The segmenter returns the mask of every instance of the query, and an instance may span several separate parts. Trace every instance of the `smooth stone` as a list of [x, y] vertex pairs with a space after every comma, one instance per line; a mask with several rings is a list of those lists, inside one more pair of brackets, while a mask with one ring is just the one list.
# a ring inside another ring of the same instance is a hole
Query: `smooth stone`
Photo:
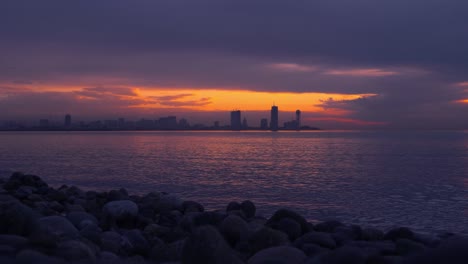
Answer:
[[92, 250], [85, 244], [79, 241], [70, 240], [68, 241], [63, 241], [58, 244], [55, 252], [56, 256], [57, 256], [69, 261], [81, 261], [94, 262], [96, 258]]
[[226, 242], [219, 232], [213, 226], [203, 226], [196, 229], [187, 239], [183, 247], [182, 254], [182, 261], [184, 264], [199, 263], [216, 263], [237, 264], [243, 263], [236, 255]]
[[233, 245], [237, 242], [242, 239], [247, 239], [249, 231], [247, 223], [241, 218], [237, 216], [234, 215], [230, 215], [224, 219], [221, 223], [220, 228], [221, 233], [230, 244]]
[[193, 201], [184, 201], [182, 204], [182, 211], [184, 214], [192, 212], [203, 212], [205, 211], [204, 207], [200, 203]]
[[303, 244], [309, 243], [316, 244], [323, 247], [327, 248], [332, 249], [336, 248], [336, 243], [332, 236], [328, 233], [318, 232], [310, 232], [305, 234], [293, 242], [295, 246], [300, 248]]
[[394, 241], [398, 239], [407, 239], [412, 240], [414, 236], [414, 233], [408, 228], [404, 227], [400, 227], [398, 228], [392, 229], [387, 232], [384, 236], [384, 239], [387, 240], [392, 240]]
[[29, 195], [33, 194], [33, 192], [37, 190], [35, 187], [31, 186], [20, 186], [14, 193], [13, 195], [19, 199], [24, 199], [28, 197]]
[[281, 246], [277, 247], [273, 247], [262, 250], [257, 253], [248, 260], [247, 264], [263, 264], [267, 263], [284, 264], [298, 264], [302, 263], [306, 259], [306, 255], [301, 251], [296, 248], [287, 246]]
[[241, 210], [241, 205], [237, 202], [233, 201], [229, 203], [226, 208], [226, 212], [237, 210]]
[[144, 228], [143, 233], [144, 236], [151, 245], [158, 244], [159, 244], [160, 240], [167, 236], [167, 234], [171, 231], [170, 228], [166, 227], [156, 224], [151, 224], [149, 225], [148, 225]]
[[334, 233], [333, 231], [332, 236], [337, 243], [339, 245], [343, 245], [350, 241], [359, 240], [361, 237], [362, 231], [360, 228], [353, 226], [346, 226], [342, 225], [344, 226], [339, 226], [335, 228]]
[[134, 254], [145, 255], [147, 255], [150, 248], [150, 245], [147, 240], [143, 236], [141, 231], [137, 229], [133, 229], [125, 232], [124, 231], [123, 238], [127, 240], [130, 246], [130, 252]]
[[101, 253], [100, 251], [99, 257], [97, 262], [100, 263], [110, 263], [108, 264], [115, 263], [119, 263], [120, 259], [117, 255], [111, 252], [106, 251], [102, 251]]
[[417, 254], [422, 252], [426, 250], [426, 248], [423, 244], [407, 239], [399, 239], [395, 241], [396, 247], [396, 251], [398, 255], [405, 256]]
[[32, 175], [24, 174], [20, 172], [14, 172], [10, 177], [3, 186], [6, 190], [14, 190], [20, 187], [21, 186], [30, 186], [38, 188], [41, 187], [47, 187], [48, 185], [39, 177], [35, 175]]
[[247, 201], [243, 201], [240, 205], [240, 210], [244, 213], [247, 218], [251, 218], [255, 216], [256, 212], [256, 208], [255, 204], [251, 201], [249, 200], [245, 200]]
[[330, 249], [324, 248], [318, 245], [310, 243], [306, 243], [302, 245], [300, 249], [308, 256], [310, 257], [326, 253], [330, 251]]
[[289, 245], [289, 240], [286, 234], [280, 231], [276, 230], [266, 227], [265, 227], [252, 234], [249, 240], [253, 253], [255, 253], [263, 249], [271, 247]]
[[38, 214], [28, 207], [22, 204], [16, 199], [0, 201], [0, 233], [6, 234], [29, 235], [34, 228], [34, 224], [37, 218], [38, 218]]
[[138, 214], [138, 207], [135, 202], [128, 200], [123, 200], [119, 201], [114, 201], [106, 203], [103, 208], [103, 215], [104, 225], [113, 227], [114, 226], [119, 226], [130, 227], [134, 225], [136, 218]]
[[433, 264], [466, 264], [468, 259], [468, 238], [455, 235], [446, 239], [442, 240], [440, 245], [437, 248], [428, 250], [416, 255], [410, 256], [406, 259], [408, 260], [404, 263], [424, 264], [428, 263]]
[[343, 225], [340, 221], [334, 220], [331, 220], [323, 222], [317, 224], [314, 226], [314, 230], [320, 232], [325, 232], [330, 233], [334, 232], [335, 228], [336, 228]]
[[[5, 245], [1, 245], [0, 243], [0, 256], [8, 256], [12, 257], [16, 255], [17, 249], [16, 250], [13, 246]], [[0, 263], [2, 263], [1, 261]]]
[[173, 211], [171, 210], [182, 210], [182, 205], [183, 201], [178, 197], [176, 195], [170, 194], [164, 194], [160, 195], [159, 200], [157, 204], [157, 211], [161, 213]]
[[279, 222], [277, 226], [277, 229], [287, 234], [289, 239], [293, 241], [302, 235], [302, 230], [300, 224], [296, 221], [290, 218], [286, 217], [287, 218], [282, 218]]
[[113, 231], [109, 231], [101, 233], [100, 238], [100, 247], [102, 251], [108, 251], [116, 254], [120, 254], [122, 252], [124, 243], [123, 239], [120, 234], [117, 233]]
[[21, 236], [15, 235], [5, 235], [1, 234], [0, 237], [0, 245], [8, 245], [13, 247], [17, 249], [21, 249], [27, 246], [29, 242], [27, 238]]
[[89, 221], [97, 225], [98, 224], [98, 220], [92, 215], [88, 213], [84, 212], [71, 212], [67, 214], [67, 218], [76, 228], [80, 229], [84, 226], [80, 226], [83, 221]]
[[81, 228], [80, 233], [81, 236], [91, 241], [96, 244], [100, 244], [101, 242], [100, 238], [101, 238], [102, 229], [98, 226], [94, 224], [90, 223], [90, 224], [85, 226]]
[[370, 241], [374, 241], [383, 240], [384, 236], [384, 232], [378, 229], [372, 228], [364, 228], [363, 227], [361, 236], [362, 240]]
[[311, 262], [313, 263], [336, 264], [344, 264], [342, 263], [351, 264], [366, 264], [366, 259], [364, 255], [359, 248], [352, 247], [348, 246], [344, 246], [337, 249], [321, 255], [317, 257], [318, 262]]
[[181, 261], [182, 257], [185, 240], [180, 240], [167, 244], [161, 243], [156, 245], [151, 249], [150, 258], [153, 261], [157, 263], [168, 263], [177, 262]]
[[308, 228], [308, 224], [304, 217], [301, 216], [301, 215], [294, 211], [287, 209], [281, 209], [277, 211], [276, 211], [271, 218], [267, 221], [266, 225], [269, 226], [274, 226], [278, 224], [281, 219], [286, 218], [290, 218], [294, 220], [301, 225], [301, 233], [305, 233], [309, 231]]
[[396, 247], [395, 243], [392, 242], [394, 241], [390, 241], [386, 240], [388, 241], [352, 241], [346, 244], [349, 246], [355, 247], [359, 248], [369, 256], [377, 254], [384, 255], [392, 255], [396, 254]]
[[37, 264], [63, 264], [67, 263], [63, 260], [55, 257], [50, 257], [46, 255], [36, 251], [27, 249], [20, 252], [16, 255], [15, 263], [18, 264], [28, 264], [32, 263]]
[[76, 239], [80, 236], [78, 231], [73, 224], [64, 217], [60, 216], [48, 216], [40, 218], [36, 222], [36, 228], [32, 233], [30, 239], [33, 243], [50, 246], [55, 246], [59, 241]]

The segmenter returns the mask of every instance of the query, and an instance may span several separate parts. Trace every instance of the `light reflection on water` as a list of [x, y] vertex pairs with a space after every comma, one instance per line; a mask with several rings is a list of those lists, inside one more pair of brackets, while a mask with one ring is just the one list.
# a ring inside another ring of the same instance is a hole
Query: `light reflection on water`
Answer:
[[366, 131], [332, 132], [315, 132], [66, 132], [42, 132], [0, 133], [0, 170], [5, 174], [11, 171], [18, 170], [39, 175], [52, 184], [74, 184], [87, 189], [108, 189], [126, 187], [130, 192], [143, 193], [155, 190], [175, 193], [184, 198], [198, 200], [211, 209], [220, 209], [233, 200], [252, 199], [257, 205], [261, 213], [267, 216], [280, 207], [293, 208], [313, 221], [334, 218], [350, 223], [371, 225], [384, 228], [403, 225], [422, 230], [447, 230], [468, 233], [468, 133], [447, 131], [427, 132], [370, 132]]

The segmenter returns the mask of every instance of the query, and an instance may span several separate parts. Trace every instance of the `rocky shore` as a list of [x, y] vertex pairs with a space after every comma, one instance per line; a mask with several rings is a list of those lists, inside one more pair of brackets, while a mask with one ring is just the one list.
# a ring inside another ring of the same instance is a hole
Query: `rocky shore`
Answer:
[[125, 189], [113, 190], [105, 192], [85, 191], [73, 186], [51, 187], [38, 176], [14, 173], [11, 177], [0, 181], [0, 263], [244, 263], [255, 264], [308, 263], [313, 264], [356, 263], [468, 263], [468, 238], [454, 234], [432, 235], [418, 234], [407, 228], [402, 227], [386, 231], [354, 225], [347, 225], [337, 221], [330, 221], [313, 224], [292, 210], [280, 209], [268, 218], [256, 214], [256, 206], [252, 201], [230, 202], [224, 210], [207, 212], [202, 205], [194, 201], [183, 201], [173, 195], [162, 192], [154, 192], [141, 196], [129, 195]]

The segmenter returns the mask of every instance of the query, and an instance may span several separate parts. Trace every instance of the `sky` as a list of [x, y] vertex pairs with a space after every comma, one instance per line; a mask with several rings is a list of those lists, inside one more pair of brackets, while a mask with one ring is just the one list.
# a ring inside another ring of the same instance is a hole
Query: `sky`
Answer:
[[274, 103], [280, 108], [280, 122], [291, 120], [296, 109], [302, 110], [303, 124], [329, 129], [468, 129], [468, 1], [464, 0], [239, 0], [88, 0], [73, 1], [52, 0], [1, 0], [0, 5], [0, 120], [36, 120], [40, 118], [61, 119], [68, 112], [76, 120], [123, 118], [156, 118], [169, 115], [187, 118], [191, 122], [210, 124], [217, 119], [227, 125], [230, 111], [239, 108], [252, 126], [258, 125], [262, 117], [269, 118], [269, 109]]

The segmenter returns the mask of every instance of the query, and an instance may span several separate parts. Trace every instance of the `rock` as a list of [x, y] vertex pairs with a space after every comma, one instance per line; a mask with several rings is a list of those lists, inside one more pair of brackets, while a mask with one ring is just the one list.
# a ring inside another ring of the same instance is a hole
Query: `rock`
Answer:
[[54, 257], [50, 257], [46, 255], [36, 251], [32, 250], [23, 250], [16, 255], [16, 258], [15, 263], [18, 264], [28, 264], [32, 263], [37, 264], [65, 264], [66, 262], [60, 259]]
[[359, 228], [352, 226], [350, 227], [342, 225], [344, 226], [340, 226], [336, 227], [332, 235], [332, 236], [337, 243], [339, 245], [343, 245], [347, 243], [349, 241], [358, 240], [361, 238], [362, 230]]
[[288, 209], [281, 209], [277, 211], [276, 211], [272, 217], [267, 221], [266, 225], [270, 227], [273, 227], [277, 225], [281, 219], [286, 218], [290, 218], [297, 222], [301, 227], [301, 233], [305, 233], [309, 231], [307, 222], [304, 217], [293, 211]]
[[226, 212], [237, 210], [241, 210], [241, 205], [237, 202], [233, 202], [235, 201], [231, 202], [227, 205], [226, 210]]
[[32, 193], [38, 189], [32, 186], [19, 186], [16, 190], [13, 195], [17, 198], [20, 199], [24, 199], [28, 197], [29, 195], [34, 194]]
[[300, 248], [303, 244], [310, 243], [318, 245], [326, 248], [333, 249], [337, 246], [335, 241], [332, 236], [328, 233], [318, 232], [310, 232], [305, 234], [293, 242], [295, 246]]
[[334, 232], [335, 228], [336, 228], [344, 225], [340, 222], [335, 220], [329, 220], [331, 221], [326, 221], [315, 225], [314, 228], [315, 231], [321, 232], [325, 232], [330, 233]]
[[360, 248], [362, 252], [368, 256], [377, 255], [392, 255], [396, 254], [396, 245], [391, 241], [371, 241], [373, 242], [367, 241], [352, 241], [346, 244], [348, 245], [348, 246]]
[[127, 200], [120, 201], [115, 201], [109, 202], [103, 206], [103, 217], [105, 226], [115, 226], [132, 227], [138, 214], [138, 207], [133, 201]]
[[48, 216], [38, 219], [36, 222], [35, 228], [31, 235], [30, 239], [33, 243], [46, 246], [54, 246], [61, 241], [77, 239], [79, 237], [79, 233], [77, 229], [64, 217], [60, 216]]
[[182, 262], [187, 264], [196, 263], [239, 263], [243, 263], [235, 254], [215, 228], [210, 226], [203, 226], [198, 228], [187, 238], [182, 251]]
[[440, 245], [437, 248], [425, 251], [419, 254], [408, 257], [406, 263], [424, 264], [428, 263], [433, 264], [443, 264], [447, 263], [454, 264], [463, 264], [467, 263], [468, 255], [468, 237], [452, 236], [448, 238], [443, 240], [442, 240]]
[[14, 235], [0, 235], [0, 245], [7, 245], [12, 247], [16, 249], [21, 249], [25, 248], [28, 244], [28, 239], [25, 238], [25, 237]]
[[150, 244], [148, 242], [143, 236], [140, 230], [136, 229], [135, 229], [124, 232], [123, 237], [123, 238], [127, 240], [130, 247], [127, 251], [133, 253], [131, 254], [136, 254], [145, 256], [147, 255], [150, 248]]
[[344, 263], [349, 264], [366, 264], [366, 258], [362, 253], [359, 248], [352, 247], [348, 246], [345, 246], [329, 252], [318, 257], [319, 261], [315, 263], [338, 264]]
[[101, 253], [100, 251], [99, 257], [97, 262], [100, 263], [110, 263], [108, 264], [115, 263], [119, 263], [120, 260], [118, 256], [111, 252], [106, 251], [102, 251]]
[[0, 201], [0, 233], [5, 234], [28, 235], [30, 234], [34, 227], [34, 224], [39, 215], [32, 210], [32, 209], [22, 204], [15, 199], [10, 200]]
[[192, 212], [204, 212], [204, 207], [200, 204], [196, 202], [192, 201], [184, 201], [182, 204], [182, 210], [183, 214], [184, 214]]
[[71, 212], [67, 214], [67, 218], [75, 227], [79, 229], [83, 228], [83, 226], [81, 225], [83, 221], [87, 221], [92, 223], [96, 225], [98, 224], [98, 220], [92, 215], [88, 213], [84, 212]]
[[265, 227], [255, 232], [249, 239], [249, 242], [251, 246], [253, 253], [255, 253], [263, 249], [271, 247], [279, 246], [283, 246], [289, 244], [289, 240], [286, 234], [280, 231], [276, 230], [266, 227]]
[[3, 264], [1, 256], [2, 257], [6, 257], [6, 256], [10, 257], [14, 257], [16, 254], [17, 250], [12, 246], [6, 245], [1, 245], [0, 243], [0, 263], [2, 263]]
[[246, 217], [247, 218], [251, 218], [255, 216], [256, 212], [256, 208], [254, 204], [254, 203], [249, 200], [245, 200], [247, 201], [243, 201], [240, 205], [240, 209], [244, 214]]
[[122, 252], [123, 248], [124, 242], [122, 238], [118, 233], [112, 231], [109, 231], [101, 233], [100, 238], [101, 244], [100, 242], [100, 247], [102, 251], [108, 251], [116, 254], [120, 254]]
[[249, 230], [247, 224], [243, 219], [239, 217], [234, 215], [230, 215], [223, 220], [220, 226], [220, 230], [226, 241], [230, 243], [230, 245], [235, 245], [239, 240], [243, 239], [247, 239]]
[[119, 190], [111, 190], [108, 194], [107, 200], [110, 201], [128, 200], [128, 193], [125, 191], [120, 191], [125, 189], [123, 189]]
[[384, 239], [387, 240], [392, 240], [394, 241], [398, 239], [407, 239], [412, 240], [414, 236], [414, 233], [408, 228], [404, 227], [400, 227], [398, 228], [392, 229], [387, 232], [384, 236]]
[[167, 244], [162, 243], [156, 245], [151, 249], [150, 258], [153, 261], [157, 263], [176, 262], [180, 262], [182, 258], [183, 248], [184, 248], [185, 240], [180, 240]]
[[76, 204], [66, 204], [65, 208], [67, 212], [71, 213], [72, 212], [84, 212], [86, 211], [82, 205]]
[[318, 245], [310, 243], [306, 243], [302, 245], [300, 249], [309, 257], [315, 256], [326, 253], [330, 251], [330, 249], [325, 248], [321, 247]]
[[160, 195], [159, 200], [157, 204], [157, 212], [162, 213], [169, 212], [173, 210], [182, 210], [182, 200], [180, 200], [177, 196], [170, 194], [164, 194]]
[[81, 228], [80, 233], [81, 236], [98, 245], [101, 243], [100, 236], [101, 238], [102, 229], [98, 226], [95, 224], [91, 223]]
[[21, 186], [29, 186], [37, 188], [43, 187], [47, 187], [48, 186], [40, 177], [33, 175], [24, 174], [19, 172], [14, 172], [4, 185], [3, 187], [7, 190], [15, 190], [19, 188]]
[[370, 241], [374, 241], [383, 240], [384, 236], [384, 233], [380, 230], [373, 228], [366, 228], [362, 229], [362, 240]]
[[286, 217], [287, 218], [282, 218], [279, 222], [277, 226], [277, 229], [287, 234], [290, 240], [293, 241], [302, 235], [302, 230], [300, 224], [294, 220], [290, 218]]
[[417, 254], [422, 252], [426, 250], [426, 247], [422, 244], [411, 240], [405, 239], [400, 239], [396, 240], [396, 251], [398, 255], [405, 256]]
[[173, 210], [173, 211], [162, 213], [160, 215], [159, 219], [158, 224], [172, 228], [178, 225], [183, 216], [181, 212], [177, 210]]
[[151, 245], [158, 244], [159, 244], [160, 240], [165, 238], [171, 230], [167, 227], [161, 226], [157, 224], [150, 224], [145, 227], [143, 231], [143, 235]]
[[296, 248], [292, 247], [284, 246], [280, 246], [278, 247], [274, 247], [265, 249], [260, 251], [250, 258], [247, 263], [250, 264], [263, 264], [267, 263], [284, 264], [298, 264], [302, 263], [306, 259], [306, 255], [301, 251]]
[[94, 262], [96, 258], [94, 254], [90, 248], [85, 244], [79, 241], [71, 240], [65, 241], [59, 243], [55, 252], [55, 255], [64, 259], [68, 261], [79, 261]]

